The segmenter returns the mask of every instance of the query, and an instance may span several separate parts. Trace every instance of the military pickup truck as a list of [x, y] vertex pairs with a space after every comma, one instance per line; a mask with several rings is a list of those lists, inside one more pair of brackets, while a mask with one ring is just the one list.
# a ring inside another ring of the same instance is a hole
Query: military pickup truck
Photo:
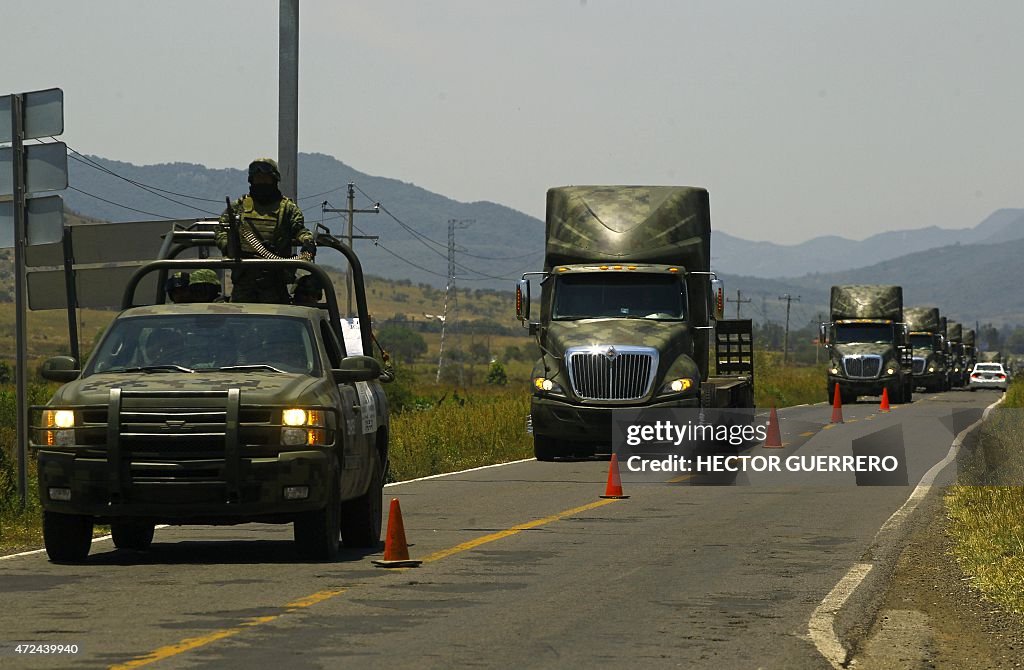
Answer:
[[[530, 422], [537, 460], [610, 452], [612, 439], [612, 412], [620, 408], [710, 408], [718, 410], [752, 409], [754, 372], [751, 320], [721, 320], [723, 293], [710, 271], [710, 220], [708, 191], [701, 188], [669, 186], [573, 186], [548, 189], [544, 271], [525, 274], [516, 287], [517, 316], [537, 336], [542, 355], [533, 368]], [[540, 276], [540, 321], [530, 321], [531, 274]], [[710, 341], [715, 341], [716, 374], [709, 374]]]
[[831, 287], [830, 308], [831, 322], [822, 324], [820, 336], [831, 354], [827, 375], [827, 391], [829, 402], [834, 402], [834, 394], [838, 386], [842, 402], [854, 402], [859, 395], [881, 395], [885, 389], [891, 402], [899, 403], [911, 402], [914, 385], [912, 370], [912, 357], [907, 327], [903, 320], [902, 288], [898, 286], [860, 285], [846, 285]]
[[[347, 339], [329, 276], [317, 266], [304, 260], [177, 259], [182, 247], [213, 244], [213, 233], [181, 235], [165, 258], [143, 265], [125, 288], [122, 308], [82, 367], [70, 356], [46, 360], [41, 373], [48, 379], [66, 382], [45, 406], [36, 407], [31, 443], [37, 455], [45, 547], [52, 562], [81, 562], [88, 556], [94, 523], [110, 524], [116, 547], [143, 551], [151, 545], [156, 524], [292, 523], [298, 554], [309, 560], [334, 560], [342, 540], [346, 546], [377, 547], [380, 537], [383, 483], [388, 466], [389, 412], [380, 382], [381, 366], [372, 356], [370, 328], [360, 263], [349, 248], [331, 235], [318, 235], [317, 245], [334, 247], [347, 257], [353, 275], [360, 331]], [[223, 272], [242, 265], [268, 266], [309, 272], [325, 287], [326, 303], [315, 307], [227, 302], [166, 304], [159, 289], [152, 300], [139, 302], [140, 281], [155, 272], [159, 288], [168, 272], [202, 268]]]

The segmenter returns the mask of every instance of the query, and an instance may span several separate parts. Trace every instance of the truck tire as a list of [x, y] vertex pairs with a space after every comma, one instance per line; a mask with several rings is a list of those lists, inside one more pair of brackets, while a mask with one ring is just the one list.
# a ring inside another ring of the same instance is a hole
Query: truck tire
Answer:
[[111, 521], [111, 532], [114, 545], [119, 549], [143, 551], [151, 546], [154, 534], [155, 524], [128, 520]]
[[347, 548], [379, 548], [381, 532], [383, 487], [383, 474], [379, 456], [374, 456], [373, 461], [373, 470], [367, 490], [362, 496], [341, 503], [340, 529], [342, 541]]
[[332, 561], [338, 558], [340, 543], [341, 510], [339, 472], [337, 467], [329, 469], [327, 502], [324, 508], [303, 514], [295, 519], [293, 526], [294, 539], [299, 556], [305, 560], [318, 561]]
[[562, 455], [555, 442], [552, 438], [534, 435], [534, 452], [536, 460], [549, 462], [554, 460], [557, 455]]
[[92, 516], [59, 513], [55, 512], [43, 511], [43, 530], [45, 550], [51, 562], [58, 563], [81, 563], [86, 559], [91, 546], [93, 526]]

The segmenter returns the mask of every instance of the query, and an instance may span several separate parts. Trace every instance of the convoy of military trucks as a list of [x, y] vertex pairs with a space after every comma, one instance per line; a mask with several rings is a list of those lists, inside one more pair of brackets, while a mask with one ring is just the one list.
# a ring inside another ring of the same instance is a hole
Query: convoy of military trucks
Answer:
[[[243, 259], [239, 253], [180, 259], [186, 249], [213, 246], [216, 225], [169, 233], [159, 258], [141, 268], [125, 288], [122, 309], [84, 364], [69, 356], [53, 357], [42, 366], [43, 377], [64, 383], [47, 405], [37, 408], [30, 442], [37, 455], [45, 546], [52, 561], [79, 562], [88, 555], [94, 523], [110, 524], [117, 548], [146, 549], [158, 524], [292, 523], [298, 553], [306, 559], [332, 560], [340, 544], [375, 548], [380, 541], [383, 485], [388, 467], [389, 411], [380, 381], [390, 381], [372, 355], [370, 324], [360, 263], [352, 249], [329, 234], [319, 234], [316, 244], [338, 250], [349, 262], [359, 321], [343, 322], [328, 274], [307, 259]], [[516, 315], [536, 339], [541, 353], [531, 375], [532, 398], [528, 423], [538, 461], [611, 452], [614, 411], [632, 409], [754, 410], [754, 347], [751, 321], [724, 319], [724, 289], [711, 269], [710, 197], [704, 188], [673, 186], [565, 186], [548, 190], [544, 269], [528, 273], [516, 284]], [[820, 341], [827, 351], [826, 389], [830, 403], [886, 394], [892, 403], [911, 403], [915, 389], [934, 392], [967, 386], [975, 360], [1000, 362], [999, 352], [977, 352], [974, 332], [945, 317], [936, 306], [905, 307], [902, 287], [887, 285], [831, 286], [829, 320], [820, 325]], [[309, 272], [326, 288], [324, 304], [313, 307], [224, 302], [168, 304], [161, 288], [169, 272], [203, 268], [220, 272], [256, 265]], [[147, 297], [141, 287], [146, 276], [156, 274], [158, 291]], [[537, 316], [530, 308], [537, 287]]]

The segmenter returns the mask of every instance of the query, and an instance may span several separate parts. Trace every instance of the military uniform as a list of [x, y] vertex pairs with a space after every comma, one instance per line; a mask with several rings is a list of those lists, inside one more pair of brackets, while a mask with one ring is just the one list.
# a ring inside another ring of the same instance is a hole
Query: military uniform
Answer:
[[[269, 252], [281, 257], [290, 257], [293, 240], [306, 247], [312, 247], [314, 243], [314, 234], [305, 228], [303, 214], [296, 202], [277, 193], [278, 197], [268, 200], [257, 200], [250, 194], [236, 200], [231, 207], [239, 226], [242, 256], [249, 258], [261, 257], [244, 237], [250, 231]], [[287, 303], [291, 300], [286, 286], [293, 278], [293, 272], [272, 268], [241, 268], [232, 271], [232, 302]], [[227, 209], [220, 218], [221, 228], [216, 234], [215, 241], [223, 253], [227, 250], [229, 213]], [[280, 179], [275, 162], [270, 159], [258, 159], [250, 165], [250, 184], [254, 173], [254, 166], [270, 166], [275, 182]]]

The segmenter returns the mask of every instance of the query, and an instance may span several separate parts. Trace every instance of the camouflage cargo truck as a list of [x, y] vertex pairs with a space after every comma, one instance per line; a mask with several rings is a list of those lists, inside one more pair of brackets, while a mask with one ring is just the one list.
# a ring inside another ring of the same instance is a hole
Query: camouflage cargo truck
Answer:
[[938, 307], [913, 307], [904, 309], [904, 320], [908, 328], [913, 357], [912, 372], [915, 386], [924, 388], [925, 392], [939, 392], [949, 390], [946, 367], [945, 344], [942, 323]]
[[[72, 357], [56, 357], [44, 362], [43, 377], [64, 383], [47, 405], [35, 408], [31, 443], [36, 452], [46, 551], [54, 562], [80, 562], [88, 555], [94, 523], [109, 524], [117, 548], [141, 550], [150, 546], [156, 524], [292, 523], [298, 553], [307, 560], [335, 559], [341, 540], [346, 546], [377, 547], [380, 538], [382, 486], [388, 466], [388, 405], [380, 384], [381, 366], [369, 356], [371, 341], [361, 270], [355, 254], [332, 236], [319, 235], [318, 245], [335, 247], [350, 259], [360, 320], [358, 332], [341, 322], [330, 277], [317, 266], [302, 260], [162, 259], [140, 268], [126, 288], [122, 308], [81, 369]], [[317, 277], [325, 288], [326, 303], [320, 307], [222, 302], [165, 304], [160, 290], [153, 301], [138, 302], [137, 287], [146, 275], [201, 268], [225, 272], [242, 264], [304, 270]], [[200, 241], [212, 245], [212, 233]]]
[[898, 286], [860, 285], [846, 285], [831, 287], [830, 308], [830, 322], [821, 325], [821, 340], [826, 343], [830, 356], [827, 378], [828, 401], [833, 402], [837, 383], [842, 402], [854, 402], [859, 395], [881, 395], [885, 388], [891, 402], [911, 402], [914, 384], [911, 367], [911, 356], [906, 326], [903, 320], [902, 287]]
[[951, 388], [961, 388], [967, 385], [970, 370], [966, 369], [965, 365], [962, 324], [949, 320], [947, 324], [947, 337], [949, 344], [949, 358], [948, 369]]
[[[710, 272], [710, 221], [708, 191], [701, 188], [662, 186], [571, 186], [550, 189], [547, 194], [546, 249], [544, 272], [527, 273], [517, 287], [517, 315], [537, 337], [543, 355], [534, 366], [530, 421], [537, 460], [550, 460], [557, 456], [606, 452], [610, 448], [612, 411], [617, 408], [753, 408], [753, 356], [750, 320], [718, 321], [723, 297]], [[542, 276], [539, 321], [530, 322], [530, 274]], [[715, 341], [717, 377], [709, 375], [709, 347]]]

